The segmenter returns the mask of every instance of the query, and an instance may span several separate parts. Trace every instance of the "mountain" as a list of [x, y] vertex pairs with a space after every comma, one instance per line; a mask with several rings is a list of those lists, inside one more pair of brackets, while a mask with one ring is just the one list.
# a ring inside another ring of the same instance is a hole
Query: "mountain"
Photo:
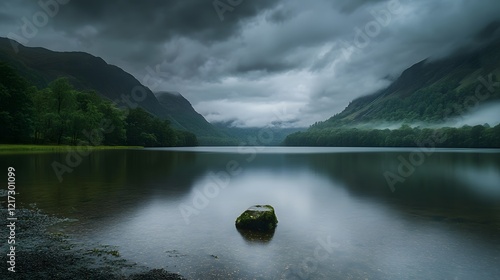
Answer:
[[165, 113], [170, 117], [176, 121], [175, 125], [187, 129], [185, 130], [195, 131], [198, 137], [226, 137], [205, 119], [202, 115], [195, 111], [190, 102], [179, 93], [177, 92], [168, 92], [167, 91], [154, 93], [161, 106], [165, 109]]
[[[345, 126], [360, 126], [381, 123], [412, 123], [425, 122], [437, 124], [442, 123], [451, 118], [467, 114], [474, 105], [483, 105], [500, 99], [500, 88], [491, 84], [490, 80], [497, 81], [500, 76], [500, 40], [497, 40], [487, 46], [477, 50], [466, 52], [436, 61], [426, 60], [417, 63], [406, 70], [389, 87], [370, 95], [359, 98], [353, 101], [340, 113], [323, 122], [317, 123], [311, 127], [315, 129], [320, 129]], [[480, 91], [476, 94], [477, 87], [481, 87]]]
[[[76, 89], [83, 90], [94, 90], [104, 97], [112, 101], [127, 99], [132, 105], [141, 107], [150, 113], [160, 118], [169, 120], [174, 128], [190, 131], [201, 137], [224, 137], [199, 114], [194, 110], [187, 100], [179, 94], [175, 96], [160, 94], [160, 99], [148, 88], [144, 86], [130, 74], [116, 66], [108, 64], [101, 58], [82, 52], [57, 52], [42, 48], [26, 47], [10, 39], [0, 38], [0, 60], [7, 63], [33, 84], [40, 88], [46, 87], [52, 81], [60, 77], [67, 77]], [[133, 96], [137, 97], [135, 101]]]
[[[417, 63], [406, 70], [388, 87], [375, 93], [354, 100], [340, 113], [325, 121], [313, 124], [307, 131], [293, 133], [287, 136], [283, 144], [290, 146], [363, 146], [416, 147], [429, 146], [433, 147], [500, 148], [500, 116], [498, 112], [500, 96], [500, 40], [497, 40], [479, 49], [462, 52], [440, 60], [425, 60]], [[478, 115], [489, 116], [482, 123], [464, 127], [464, 122]]]
[[242, 143], [246, 143], [247, 145], [278, 146], [283, 142], [288, 135], [297, 132], [306, 130], [306, 128], [285, 128], [277, 126], [270, 126], [262, 128], [258, 127], [236, 127], [232, 126], [232, 122], [219, 122], [213, 124], [217, 129], [230, 137], [236, 141], [236, 146]]

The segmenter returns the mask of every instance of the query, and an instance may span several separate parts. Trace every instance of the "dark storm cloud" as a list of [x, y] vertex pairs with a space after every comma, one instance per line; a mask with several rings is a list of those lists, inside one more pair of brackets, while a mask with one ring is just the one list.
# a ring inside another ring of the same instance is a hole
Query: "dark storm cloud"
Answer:
[[267, 20], [273, 23], [283, 23], [289, 20], [295, 16], [297, 14], [285, 6], [283, 4], [272, 12], [266, 17]]
[[236, 68], [235, 70], [238, 72], [242, 73], [246, 73], [254, 71], [262, 71], [266, 73], [283, 72], [281, 71], [288, 70], [294, 67], [295, 66], [285, 63], [287, 62], [281, 61], [272, 61], [272, 59], [269, 59], [265, 61], [251, 61], [244, 63], [239, 64]]
[[[238, 35], [246, 22], [265, 10], [273, 7], [279, 1], [244, 1], [223, 13], [223, 21], [219, 16], [213, 1], [186, 0], [180, 1], [162, 1], [158, 0], [135, 2], [137, 1], [100, 1], [96, 0], [84, 1], [72, 0], [54, 20], [52, 25], [56, 31], [64, 32], [65, 36], [74, 39], [83, 46], [101, 53], [115, 53], [114, 63], [121, 62], [128, 69], [135, 68], [137, 73], [137, 66], [156, 64], [165, 60], [164, 43], [181, 38], [188, 38], [200, 45], [210, 45]], [[182, 72], [187, 75], [196, 75], [197, 70], [206, 62], [199, 55], [184, 66]], [[230, 3], [226, 0], [221, 0], [222, 3]], [[240, 3], [233, 0], [231, 3]]]
[[[278, 1], [243, 1], [231, 11], [225, 12], [223, 22], [219, 18], [212, 1], [187, 0], [177, 1], [154, 0], [148, 1], [127, 1], [73, 0], [69, 6], [55, 20], [61, 24], [56, 26], [66, 31], [88, 24], [96, 26], [102, 36], [114, 39], [135, 40], [145, 40], [151, 42], [162, 42], [176, 36], [184, 36], [208, 42], [222, 40], [234, 35], [241, 27], [241, 23], [262, 11], [275, 5]], [[228, 2], [222, 0], [223, 4]]]
[[379, 2], [383, 2], [385, 0], [342, 0], [338, 1], [338, 0], [334, 2], [334, 6], [339, 8], [340, 10], [341, 11], [347, 13], [351, 13], [362, 7]]
[[[404, 70], [420, 60], [441, 58], [457, 51], [477, 47], [499, 32], [500, 12], [500, 0], [471, 1], [467, 0], [336, 0], [270, 0], [219, 0], [223, 3], [240, 3], [224, 13], [222, 21], [213, 5], [214, 1], [184, 0], [117, 1], [73, 0], [61, 7], [60, 12], [27, 44], [59, 50], [82, 50], [104, 58], [108, 63], [116, 64], [135, 75], [139, 80], [154, 72], [161, 85], [157, 90], [179, 91], [188, 98], [198, 111], [214, 121], [231, 121], [243, 126], [262, 125], [275, 122], [306, 126], [314, 122], [326, 119], [342, 110], [353, 99], [376, 91], [386, 86]], [[20, 27], [22, 17], [30, 18], [39, 8], [37, 1], [19, 0], [5, 0], [0, 5], [2, 13], [0, 32], [4, 36]]]

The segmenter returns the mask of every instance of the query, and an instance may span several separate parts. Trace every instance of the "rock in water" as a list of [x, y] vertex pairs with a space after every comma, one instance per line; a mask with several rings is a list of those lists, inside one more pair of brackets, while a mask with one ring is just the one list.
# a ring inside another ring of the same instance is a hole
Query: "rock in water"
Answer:
[[246, 230], [260, 231], [265, 232], [274, 230], [276, 228], [278, 221], [273, 207], [269, 205], [256, 205], [249, 208], [238, 217], [235, 222], [236, 228]]
[[237, 228], [237, 230], [244, 239], [246, 241], [252, 244], [258, 243], [261, 244], [265, 244], [270, 242], [273, 238], [275, 231], [275, 229], [274, 229], [267, 231], [261, 231], [249, 230], [241, 229]]

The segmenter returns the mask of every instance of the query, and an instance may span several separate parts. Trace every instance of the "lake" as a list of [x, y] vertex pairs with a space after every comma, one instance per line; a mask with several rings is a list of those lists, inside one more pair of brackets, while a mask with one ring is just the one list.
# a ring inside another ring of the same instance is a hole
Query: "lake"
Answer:
[[[437, 149], [426, 154], [414, 149], [368, 148], [264, 148], [260, 147], [210, 148], [190, 148], [93, 151], [59, 181], [52, 168], [53, 161], [64, 163], [68, 153], [2, 154], [0, 160], [3, 170], [9, 165], [16, 168], [18, 200], [26, 205], [34, 203], [45, 212], [78, 220], [65, 225], [65, 231], [73, 235], [77, 241], [115, 246], [125, 259], [154, 268], [163, 268], [181, 274], [189, 279], [497, 279], [500, 275], [500, 150]], [[234, 224], [236, 217], [249, 207], [256, 204], [269, 204], [274, 206], [279, 222], [274, 234], [256, 238], [238, 232]]]

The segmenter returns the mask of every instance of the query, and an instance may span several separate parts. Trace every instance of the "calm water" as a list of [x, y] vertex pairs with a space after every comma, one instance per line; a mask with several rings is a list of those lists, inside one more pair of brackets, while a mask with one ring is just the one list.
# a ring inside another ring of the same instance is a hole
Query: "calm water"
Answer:
[[[500, 150], [440, 150], [423, 158], [412, 157], [418, 164], [411, 176], [403, 177], [391, 188], [384, 177], [385, 171], [397, 174], [401, 159], [410, 159], [412, 149], [266, 148], [233, 148], [155, 149], [93, 152], [59, 183], [51, 167], [53, 161], [65, 162], [66, 153], [0, 155], [2, 171], [9, 165], [17, 169], [18, 202], [33, 203], [47, 212], [78, 219], [65, 229], [75, 235], [78, 241], [117, 246], [122, 256], [137, 263], [181, 273], [190, 279], [500, 279]], [[234, 227], [235, 218], [248, 207], [255, 204], [271, 204], [275, 208], [279, 223], [274, 235], [260, 240], [251, 239], [240, 234]]]

